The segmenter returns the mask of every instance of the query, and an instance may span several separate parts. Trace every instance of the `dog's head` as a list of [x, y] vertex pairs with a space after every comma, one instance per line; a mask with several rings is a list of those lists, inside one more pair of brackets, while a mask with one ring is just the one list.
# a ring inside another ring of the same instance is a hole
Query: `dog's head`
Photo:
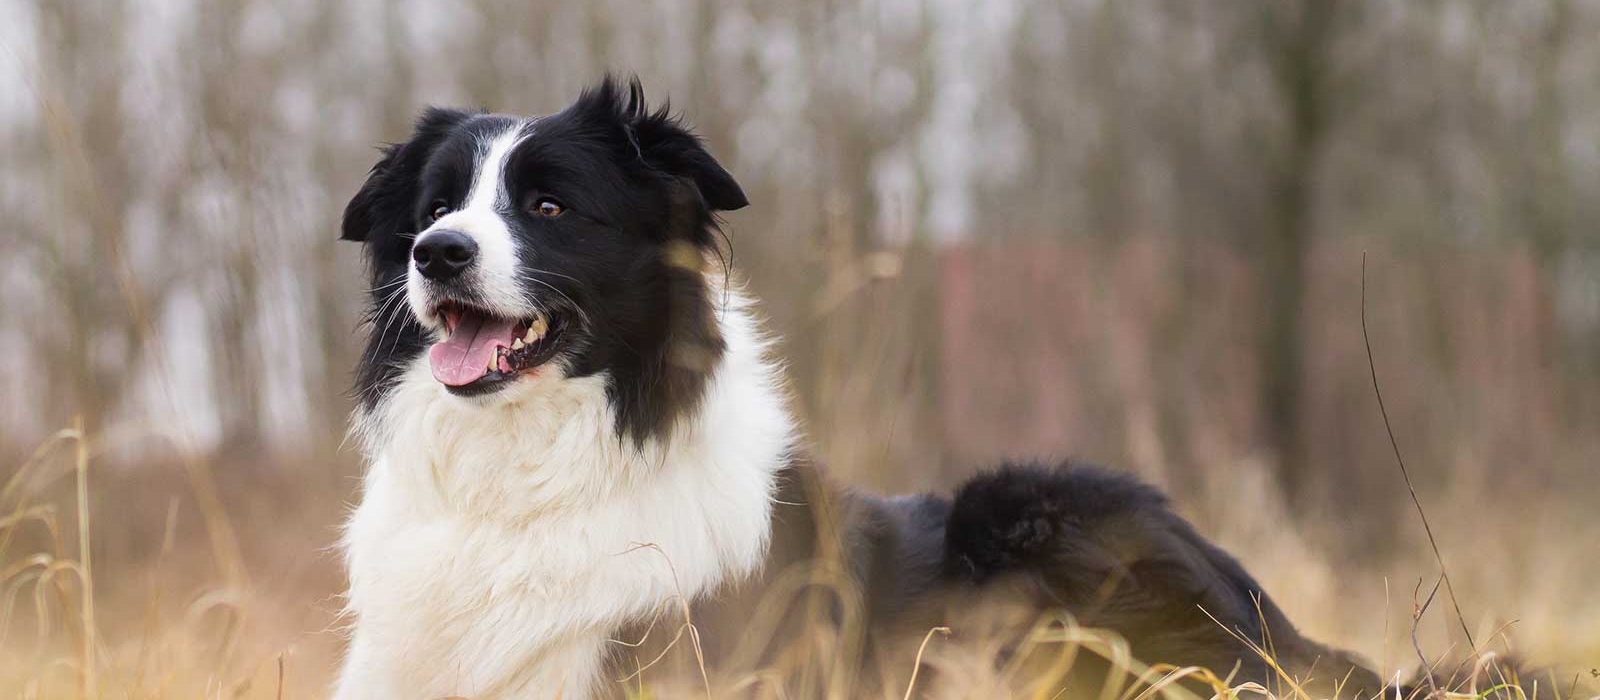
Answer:
[[389, 146], [345, 211], [341, 238], [365, 243], [371, 282], [370, 337], [356, 383], [360, 401], [369, 410], [382, 401], [407, 369], [426, 357], [434, 379], [461, 401], [494, 402], [520, 384], [603, 376], [620, 433], [639, 441], [670, 427], [675, 417], [696, 404], [723, 349], [702, 267], [717, 245], [715, 213], [747, 205], [742, 188], [667, 109], [649, 110], [637, 80], [625, 86], [608, 77], [558, 114], [532, 119], [436, 108], [424, 111], [409, 142]]

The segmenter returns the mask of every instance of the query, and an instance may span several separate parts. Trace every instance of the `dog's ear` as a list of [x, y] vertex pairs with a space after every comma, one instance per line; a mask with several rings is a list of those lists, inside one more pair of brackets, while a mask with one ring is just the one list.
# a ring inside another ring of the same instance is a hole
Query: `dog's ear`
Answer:
[[[638, 127], [637, 132], [647, 159], [657, 162], [664, 170], [687, 177], [693, 181], [710, 209], [714, 211], [731, 211], [743, 208], [749, 204], [747, 197], [733, 177], [704, 147], [700, 139], [677, 124], [676, 120], [664, 117], [665, 112], [659, 112]], [[642, 144], [651, 144], [647, 149]]]
[[609, 74], [598, 84], [584, 91], [573, 108], [578, 113], [609, 122], [622, 130], [628, 141], [628, 147], [647, 164], [657, 170], [692, 181], [710, 211], [732, 211], [748, 206], [747, 196], [733, 177], [705, 148], [703, 143], [680, 119], [671, 113], [669, 102], [654, 110], [650, 109], [637, 76], [629, 79], [625, 86]]
[[341, 240], [366, 241], [373, 233], [386, 230], [398, 231], [407, 224], [413, 207], [422, 167], [432, 150], [452, 128], [471, 116], [468, 112], [431, 106], [418, 117], [413, 135], [407, 142], [387, 145], [382, 148], [383, 157], [370, 169], [366, 182], [346, 206], [340, 236]]

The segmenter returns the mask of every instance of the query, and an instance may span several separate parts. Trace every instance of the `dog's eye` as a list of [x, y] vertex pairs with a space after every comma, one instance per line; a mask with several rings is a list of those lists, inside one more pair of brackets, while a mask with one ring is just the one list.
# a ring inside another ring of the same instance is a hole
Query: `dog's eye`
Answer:
[[550, 218], [554, 218], [560, 216], [565, 210], [561, 204], [550, 198], [539, 198], [533, 206], [533, 212], [543, 217]]
[[434, 208], [431, 213], [431, 219], [436, 221], [449, 214], [451, 210], [449, 206], [445, 204], [441, 201], [437, 201]]

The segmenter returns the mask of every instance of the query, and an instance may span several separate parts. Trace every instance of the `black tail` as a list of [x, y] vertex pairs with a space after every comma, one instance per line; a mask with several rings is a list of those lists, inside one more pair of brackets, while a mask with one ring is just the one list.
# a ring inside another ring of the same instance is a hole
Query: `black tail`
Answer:
[[1082, 625], [1112, 630], [1127, 639], [1135, 656], [1144, 661], [1206, 666], [1222, 676], [1238, 665], [1236, 681], [1253, 680], [1278, 689], [1276, 672], [1250, 645], [1270, 650], [1276, 664], [1295, 675], [1313, 672], [1330, 683], [1345, 680], [1344, 696], [1381, 689], [1379, 679], [1350, 656], [1304, 639], [1260, 586], [1235, 559], [1207, 541], [1172, 510], [1163, 494], [1127, 475], [1082, 465], [1011, 464], [968, 481], [956, 494], [946, 529], [944, 569], [946, 576], [979, 585], [1001, 574], [1033, 577], [1049, 605], [1066, 609]]

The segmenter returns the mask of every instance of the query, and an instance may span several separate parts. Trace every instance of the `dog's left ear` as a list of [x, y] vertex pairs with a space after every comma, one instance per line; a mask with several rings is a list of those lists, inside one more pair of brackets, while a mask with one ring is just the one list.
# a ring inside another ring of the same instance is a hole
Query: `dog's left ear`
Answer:
[[733, 177], [705, 148], [701, 140], [681, 125], [677, 119], [669, 117], [664, 104], [660, 110], [647, 116], [633, 127], [641, 150], [646, 160], [662, 170], [690, 179], [697, 187], [708, 207], [714, 211], [730, 211], [740, 209], [749, 204], [747, 197]]
[[598, 84], [584, 91], [574, 107], [577, 112], [612, 122], [624, 131], [631, 149], [652, 168], [688, 180], [694, 184], [708, 208], [713, 211], [731, 211], [745, 207], [749, 203], [740, 185], [706, 150], [702, 141], [677, 117], [673, 116], [667, 103], [654, 110], [650, 110], [638, 78], [632, 77], [625, 86], [609, 74]]

